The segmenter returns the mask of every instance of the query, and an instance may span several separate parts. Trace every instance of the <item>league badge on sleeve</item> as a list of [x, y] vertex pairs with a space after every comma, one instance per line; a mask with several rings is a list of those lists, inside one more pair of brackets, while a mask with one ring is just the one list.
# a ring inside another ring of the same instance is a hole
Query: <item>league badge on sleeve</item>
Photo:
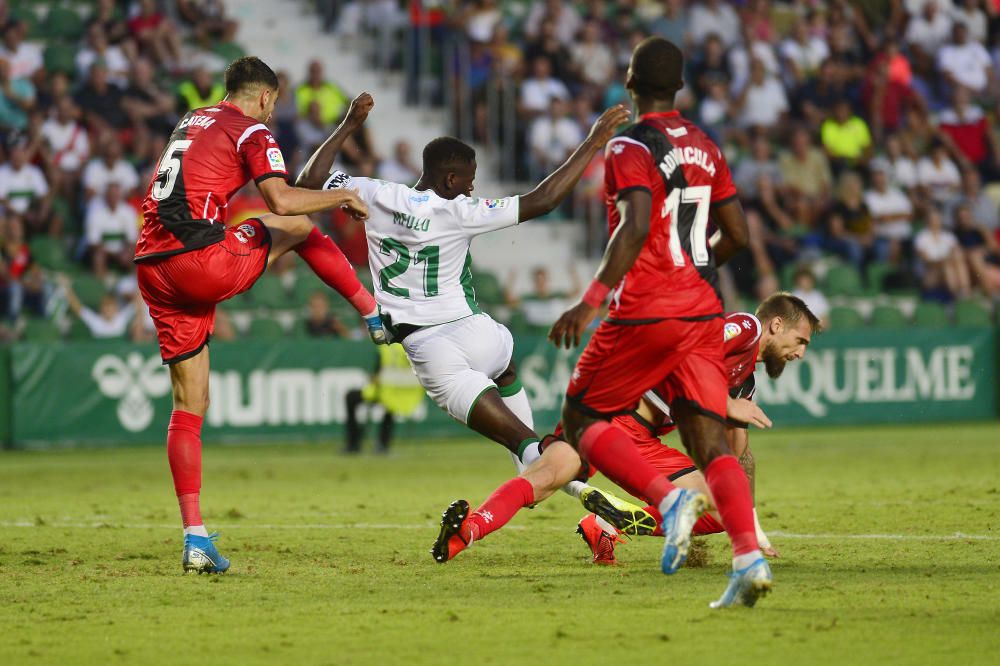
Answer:
[[739, 324], [734, 322], [729, 323], [725, 324], [724, 331], [724, 342], [727, 342], [740, 335], [742, 331]]
[[508, 203], [506, 199], [492, 199], [486, 198], [482, 200], [485, 207], [492, 210], [497, 209], [502, 209], [507, 207]]
[[275, 171], [279, 171], [286, 172], [286, 167], [282, 154], [279, 148], [276, 147], [267, 149], [266, 153], [270, 168]]

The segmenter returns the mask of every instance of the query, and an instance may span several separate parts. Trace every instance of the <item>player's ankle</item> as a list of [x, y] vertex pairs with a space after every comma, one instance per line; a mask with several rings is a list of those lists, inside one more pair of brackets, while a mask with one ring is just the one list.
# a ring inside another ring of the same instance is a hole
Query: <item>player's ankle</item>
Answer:
[[736, 571], [746, 568], [758, 560], [763, 558], [763, 555], [759, 549], [755, 549], [738, 555], [734, 555], [733, 560], [733, 570]]
[[208, 537], [209, 535], [204, 525], [191, 525], [184, 527], [184, 532], [185, 536], [190, 535], [204, 537]]

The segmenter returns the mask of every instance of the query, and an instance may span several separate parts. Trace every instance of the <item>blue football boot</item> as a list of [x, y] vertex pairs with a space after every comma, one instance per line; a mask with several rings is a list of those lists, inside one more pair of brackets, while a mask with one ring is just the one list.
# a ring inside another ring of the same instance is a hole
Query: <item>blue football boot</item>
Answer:
[[747, 607], [753, 607], [758, 599], [770, 592], [773, 586], [773, 577], [767, 561], [763, 558], [759, 558], [744, 569], [735, 570], [729, 574], [730, 581], [723, 595], [716, 601], [710, 603], [710, 608], [716, 609], [731, 607], [741, 604]]
[[673, 574], [681, 567], [686, 560], [690, 544], [691, 531], [699, 518], [708, 508], [708, 501], [705, 495], [696, 491], [684, 489], [678, 489], [678, 494], [670, 508], [663, 513], [663, 519], [661, 526], [664, 536], [664, 546], [661, 561], [661, 569], [664, 574]]
[[228, 571], [231, 562], [220, 554], [214, 543], [218, 537], [219, 533], [213, 533], [207, 537], [192, 535], [185, 535], [183, 556], [182, 560], [184, 571], [195, 571], [199, 573], [222, 573]]

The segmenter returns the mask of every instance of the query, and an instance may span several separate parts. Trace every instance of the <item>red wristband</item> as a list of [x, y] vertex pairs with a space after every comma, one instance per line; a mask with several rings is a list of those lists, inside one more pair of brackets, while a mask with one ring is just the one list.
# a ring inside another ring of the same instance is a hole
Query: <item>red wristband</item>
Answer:
[[611, 288], [594, 279], [583, 296], [582, 301], [592, 307], [599, 309], [603, 304]]

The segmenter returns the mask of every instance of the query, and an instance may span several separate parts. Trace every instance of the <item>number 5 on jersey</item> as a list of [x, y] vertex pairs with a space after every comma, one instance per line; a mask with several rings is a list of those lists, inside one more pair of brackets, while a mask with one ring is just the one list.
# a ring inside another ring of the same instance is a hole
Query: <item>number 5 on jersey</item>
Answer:
[[411, 257], [410, 251], [405, 244], [396, 239], [387, 237], [380, 244], [380, 253], [391, 257], [394, 252], [398, 258], [393, 262], [379, 271], [379, 281], [382, 291], [403, 298], [409, 298], [410, 292], [409, 288], [393, 285], [391, 280], [399, 277], [407, 271], [411, 264], [424, 264], [423, 279], [423, 289], [425, 297], [437, 296], [439, 292], [438, 284], [439, 262], [440, 253], [439, 246], [432, 245], [426, 246], [417, 252], [415, 256]]
[[152, 188], [151, 193], [154, 200], [161, 201], [170, 197], [181, 169], [181, 155], [192, 145], [192, 140], [175, 140], [169, 144], [160, 161], [158, 167], [157, 175]]
[[[689, 235], [689, 252], [695, 266], [707, 266], [711, 260], [706, 238], [712, 187], [704, 185], [672, 190], [665, 201], [660, 215], [664, 218], [670, 217], [670, 230], [669, 245], [673, 261], [676, 266], [681, 267], [686, 263], [681, 241], [681, 216], [685, 216], [684, 224], [690, 224]], [[691, 207], [694, 206], [693, 219], [689, 216]]]

